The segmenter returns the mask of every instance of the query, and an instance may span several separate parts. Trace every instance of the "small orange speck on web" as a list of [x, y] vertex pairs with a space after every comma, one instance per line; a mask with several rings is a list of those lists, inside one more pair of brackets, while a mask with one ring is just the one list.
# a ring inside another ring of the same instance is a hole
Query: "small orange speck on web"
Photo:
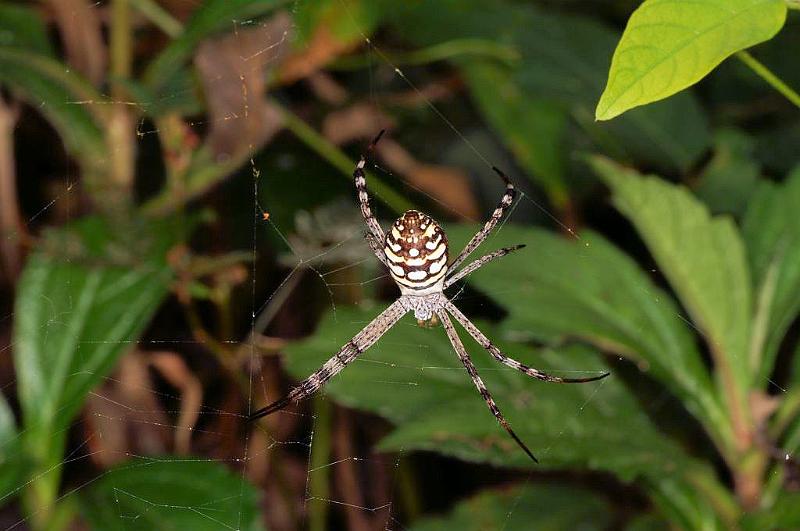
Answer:
[[263, 212], [262, 215], [262, 220], [264, 221], [268, 221], [270, 217], [270, 213], [268, 212]]

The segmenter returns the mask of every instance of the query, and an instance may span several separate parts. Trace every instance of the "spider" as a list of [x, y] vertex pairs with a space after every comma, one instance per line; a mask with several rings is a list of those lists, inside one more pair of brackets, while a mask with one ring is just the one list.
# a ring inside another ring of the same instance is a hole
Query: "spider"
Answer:
[[539, 380], [560, 383], [585, 383], [599, 380], [611, 374], [607, 373], [594, 377], [572, 379], [552, 376], [506, 356], [445, 296], [444, 290], [487, 263], [524, 247], [520, 245], [499, 249], [474, 261], [459, 271], [455, 271], [475, 249], [485, 240], [503, 217], [516, 196], [516, 190], [509, 178], [500, 169], [492, 168], [506, 184], [505, 193], [489, 219], [449, 265], [448, 239], [440, 225], [429, 216], [416, 210], [405, 211], [394, 223], [388, 233], [384, 232], [371, 211], [364, 170], [367, 161], [384, 132], [381, 131], [361, 156], [353, 173], [359, 204], [367, 229], [365, 237], [373, 253], [387, 269], [400, 290], [401, 296], [349, 341], [319, 369], [295, 387], [284, 397], [251, 414], [248, 420], [252, 421], [280, 410], [313, 394], [371, 346], [407, 313], [413, 311], [416, 319], [424, 324], [436, 318], [440, 321], [452, 346], [494, 417], [520, 447], [535, 463], [539, 461], [512, 429], [484, 384], [458, 335], [449, 315], [453, 316], [470, 335], [499, 362]]

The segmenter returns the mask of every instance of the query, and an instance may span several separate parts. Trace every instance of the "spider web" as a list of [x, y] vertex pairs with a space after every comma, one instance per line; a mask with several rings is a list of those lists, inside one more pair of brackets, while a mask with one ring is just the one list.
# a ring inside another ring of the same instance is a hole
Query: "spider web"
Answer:
[[[268, 430], [260, 427], [242, 434], [234, 424], [227, 433], [169, 420], [183, 413], [196, 420], [200, 415], [240, 418], [240, 407], [202, 405], [188, 412], [178, 406], [167, 419], [155, 420], [162, 412], [147, 410], [147, 403], [184, 403], [191, 392], [190, 385], [178, 394], [147, 383], [136, 385], [123, 371], [142, 367], [123, 362], [119, 370], [105, 379], [105, 385], [91, 396], [89, 414], [96, 422], [91, 430], [71, 429], [77, 437], [58, 466], [75, 470], [83, 461], [122, 462], [136, 454], [102, 456], [109, 451], [98, 440], [115, 440], [113, 420], [131, 413], [142, 418], [137, 421], [153, 432], [165, 430], [210, 440], [244, 439], [238, 455], [197, 459], [220, 462], [240, 472], [242, 492], [229, 494], [242, 500], [245, 484], [254, 479], [268, 488], [267, 499], [275, 498], [276, 466], [269, 462], [279, 448], [290, 465], [281, 479], [291, 486], [298, 483], [296, 462], [303, 463], [303, 506], [281, 508], [298, 512], [296, 520], [307, 526], [318, 505], [336, 513], [340, 521], [348, 510], [368, 516], [369, 525], [381, 524], [383, 529], [406, 530], [410, 524], [395, 508], [395, 498], [403, 487], [402, 465], [414, 455], [401, 451], [393, 455], [379, 454], [372, 447], [350, 448], [327, 460], [316, 458], [320, 433], [329, 431], [306, 406], [270, 418]], [[338, 319], [337, 293], [350, 288], [376, 296], [375, 289], [386, 276], [362, 239], [363, 229], [350, 180], [333, 177], [347, 201], [298, 214], [296, 220], [272, 215], [265, 221], [263, 214], [277, 210], [266, 183], [270, 170], [259, 162], [261, 138], [248, 138], [251, 185], [247, 192], [252, 198], [253, 215], [249, 278], [251, 335], [247, 338], [231, 337], [223, 342], [246, 350], [251, 373], [247, 383], [246, 413], [280, 395], [257, 369], [265, 362], [257, 342], [303, 284], [321, 284], [334, 319]], [[404, 69], [396, 65], [350, 13], [349, 20], [361, 36], [362, 46], [371, 59], [369, 91], [372, 104], [379, 109], [382, 104], [373, 76], [390, 71], [397, 82], [419, 97], [433, 118], [443, 124], [491, 176], [491, 166], [501, 164], [449, 118]], [[264, 29], [261, 45], [243, 62], [260, 71], [278, 62], [281, 48], [291, 41], [290, 35], [298, 29], [293, 21], [284, 29], [272, 29], [270, 20], [230, 20], [234, 36], [254, 27]], [[363, 492], [367, 490], [365, 474], [388, 475], [369, 503], [355, 503], [320, 482], [351, 475]], [[533, 196], [523, 191], [496, 232], [501, 233], [507, 220], [518, 220], [538, 211], [574, 240], [582, 239]], [[282, 268], [278, 281], [265, 297], [258, 283], [263, 274], [259, 260], [267, 234], [285, 246], [277, 250]], [[60, 192], [26, 220], [29, 226], [55, 208], [64, 208], [73, 217], [76, 175], [65, 174]], [[139, 340], [133, 349], [144, 351], [203, 348], [196, 341], [167, 337]], [[249, 122], [255, 98], [242, 78], [239, 95], [242, 114], [217, 118], [232, 125]], [[203, 506], [164, 507], [147, 499], [140, 501], [154, 509], [199, 513], [222, 529], [239, 529], [215, 518], [213, 511]], [[405, 181], [408, 193], [425, 196], [459, 219], [480, 223], [483, 219], [440, 202], [433, 195]], [[399, 393], [418, 393], [420, 381], [400, 379], [396, 381], [374, 380], [370, 385], [391, 387]], [[146, 399], [135, 405], [117, 402], [107, 388], [134, 386], [133, 393]], [[327, 425], [338, 419], [324, 393], [310, 400], [316, 413], [323, 411]], [[575, 405], [564, 417], [578, 418], [590, 401], [602, 400], [603, 390], [601, 382], [586, 401]], [[59, 500], [102, 479], [107, 473], [71, 482]], [[6, 529], [25, 529], [28, 518], [6, 512], [1, 524]], [[454, 352], [452, 366], [405, 366], [417, 372], [462, 371]], [[337, 274], [348, 269], [361, 271], [362, 280], [336, 281]], [[385, 227], [388, 213], [371, 188], [375, 210]], [[140, 141], [161, 132], [142, 123], [138, 129]], [[401, 179], [376, 163], [380, 178], [397, 183]], [[483, 304], [483, 299], [470, 299], [463, 286], [452, 299]], [[347, 412], [345, 421], [351, 424], [358, 422], [380, 422], [374, 417], [356, 417]], [[280, 516], [270, 515], [271, 529], [289, 528]], [[386, 364], [367, 353], [353, 364]], [[501, 194], [487, 197], [481, 210], [487, 214]], [[210, 85], [230, 85], [229, 74], [221, 73]], [[536, 441], [528, 441], [540, 457], [547, 457], [551, 447], [536, 448]], [[124, 522], [141, 517], [119, 510], [119, 519]], [[302, 160], [282, 160], [301, 173]], [[482, 373], [512, 369], [478, 365]], [[505, 292], [488, 292], [488, 297], [502, 302]], [[305, 0], [294, 0], [289, 11], [296, 13]], [[191, 126], [201, 130], [213, 124], [195, 121]], [[425, 349], [427, 345], [413, 342], [404, 346]], [[481, 249], [494, 249], [491, 236]], [[344, 344], [351, 337], [335, 337], [336, 344]], [[391, 349], [396, 344], [380, 344], [372, 348]], [[120, 486], [117, 498], [131, 494]], [[289, 428], [280, 428], [287, 418], [292, 420]], [[21, 484], [11, 493], [17, 495], [26, 485]], [[1, 351], [7, 353], [15, 346], [9, 343]], [[79, 105], [92, 106], [96, 102], [74, 102]], [[342, 0], [341, 8], [349, 13], [349, 6]], [[265, 478], [258, 468], [269, 468]], [[3, 321], [15, 318], [13, 313], [3, 317]], [[175, 360], [165, 355], [164, 365]], [[159, 456], [158, 460], [169, 461], [173, 458]], [[505, 516], [510, 520], [516, 507]], [[167, 97], [181, 97], [176, 91]], [[527, 482], [531, 476], [523, 476], [521, 482]]]

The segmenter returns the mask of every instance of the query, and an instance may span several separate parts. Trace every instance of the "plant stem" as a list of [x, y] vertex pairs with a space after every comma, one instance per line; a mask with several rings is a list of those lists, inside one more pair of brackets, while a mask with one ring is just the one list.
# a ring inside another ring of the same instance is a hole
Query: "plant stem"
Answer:
[[[281, 111], [285, 126], [309, 147], [339, 170], [349, 179], [354, 169], [354, 162], [339, 149], [331, 143], [288, 109], [272, 100], [272, 104]], [[370, 187], [374, 194], [395, 211], [399, 213], [413, 208], [411, 203], [380, 180], [372, 176], [368, 176]]]
[[129, 79], [131, 74], [132, 52], [132, 44], [130, 6], [127, 0], [112, 0], [110, 32], [110, 69], [115, 82], [112, 85], [112, 97], [115, 101], [124, 99], [124, 93], [119, 81]]
[[148, 19], [157, 27], [167, 35], [174, 38], [180, 35], [183, 31], [183, 27], [180, 21], [175, 18], [168, 12], [153, 0], [130, 0], [131, 5], [138, 11]]
[[762, 63], [753, 57], [749, 52], [742, 50], [736, 54], [739, 59], [759, 76], [796, 106], [800, 109], [800, 95], [785, 83]]

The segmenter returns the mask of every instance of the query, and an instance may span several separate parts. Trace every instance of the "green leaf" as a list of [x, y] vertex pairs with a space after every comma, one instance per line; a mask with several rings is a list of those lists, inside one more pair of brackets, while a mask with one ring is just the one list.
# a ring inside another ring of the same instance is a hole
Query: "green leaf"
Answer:
[[742, 529], [748, 531], [780, 531], [800, 528], [800, 493], [782, 491], [779, 496], [771, 506], [754, 513], [746, 515], [742, 522]]
[[625, 531], [670, 531], [670, 526], [669, 522], [657, 513], [652, 512], [639, 515], [634, 517], [628, 521], [624, 528]]
[[[708, 531], [730, 529], [732, 525], [724, 526], [714, 508], [714, 500], [709, 498], [706, 492], [699, 490], [696, 484], [688, 483], [685, 478], [674, 476], [666, 476], [662, 477], [651, 477], [646, 481], [647, 491], [659, 511], [666, 516], [669, 522], [681, 529], [700, 529]], [[717, 484], [714, 490], [722, 493], [722, 496], [731, 496], [724, 487]], [[740, 509], [734, 503], [733, 507], [738, 513]], [[711, 473], [704, 471], [706, 477], [711, 477]]]
[[0, 6], [0, 48], [16, 48], [51, 57], [55, 54], [48, 38], [46, 28], [37, 10], [24, 6], [2, 2]]
[[567, 199], [565, 179], [567, 156], [565, 139], [568, 122], [568, 114], [562, 107], [551, 101], [535, 98], [522, 91], [520, 86], [511, 77], [512, 72], [502, 65], [486, 62], [473, 62], [463, 68], [471, 95], [486, 118], [504, 139], [521, 166], [543, 186], [554, 203], [561, 204]]
[[[342, 403], [377, 413], [391, 420], [398, 428], [380, 443], [382, 448], [396, 450], [424, 449], [451, 455], [468, 461], [485, 462], [508, 467], [530, 467], [534, 465], [499, 426], [459, 361], [441, 328], [429, 329], [418, 327], [411, 316], [406, 316], [373, 347], [326, 385], [325, 391]], [[641, 474], [669, 475], [691, 469], [698, 465], [656, 429], [620, 380], [612, 376], [600, 382], [581, 385], [559, 385], [540, 382], [499, 364], [464, 334], [464, 342], [488, 388], [518, 435], [529, 444], [541, 461], [539, 468], [578, 466], [611, 471], [628, 481]], [[336, 311], [326, 315], [313, 337], [287, 347], [287, 368], [294, 377], [301, 380], [317, 369], [376, 314], [378, 309], [362, 310], [338, 306]], [[498, 342], [505, 352], [523, 362], [554, 374], [571, 376], [593, 374], [607, 369], [597, 356], [583, 348], [535, 351], [522, 345]], [[490, 337], [497, 338], [490, 329], [481, 324]]]
[[743, 223], [742, 231], [747, 247], [753, 283], [757, 290], [754, 322], [752, 355], [754, 362], [752, 368], [755, 372], [754, 381], [766, 386], [780, 345], [787, 330], [800, 311], [800, 229], [796, 214], [800, 209], [800, 166], [780, 185], [763, 180], [748, 207]]
[[173, 274], [166, 264], [166, 252], [178, 238], [181, 228], [171, 220], [155, 223], [133, 222], [118, 233], [102, 218], [85, 218], [64, 229], [50, 233], [45, 243], [28, 259], [19, 283], [15, 307], [14, 336], [14, 358], [19, 384], [19, 393], [25, 427], [24, 436], [27, 448], [40, 464], [59, 462], [66, 428], [82, 405], [89, 391], [103, 379], [123, 352], [132, 346], [166, 295]]
[[370, 35], [379, 22], [382, 12], [381, 3], [370, 0], [317, 0], [313, 2], [306, 2], [298, 4], [293, 11], [293, 17], [298, 34], [296, 45], [300, 47], [306, 47], [316, 31], [322, 30], [341, 45], [350, 45], [362, 41], [366, 35]]
[[[181, 71], [199, 43], [215, 34], [226, 31], [233, 32], [237, 26], [253, 22], [246, 19], [257, 17], [273, 11], [287, 2], [280, 0], [206, 0], [200, 4], [184, 27], [183, 33], [169, 44], [148, 66], [143, 77], [144, 81], [153, 91], [173, 82], [175, 76], [180, 75]], [[266, 48], [273, 43], [265, 43]]]
[[17, 491], [24, 482], [23, 475], [26, 465], [26, 461], [22, 447], [20, 435], [17, 430], [14, 415], [4, 396], [0, 395], [0, 506], [4, 506]]
[[632, 222], [656, 261], [709, 346], [717, 368], [721, 375], [726, 395], [740, 408], [744, 406], [748, 387], [752, 377], [749, 349], [752, 299], [749, 269], [742, 240], [731, 219], [724, 217], [712, 218], [706, 207], [681, 186], [677, 186], [653, 176], [642, 176], [601, 157], [594, 157], [590, 163], [611, 189], [616, 208]]
[[714, 153], [713, 157], [703, 170], [694, 193], [707, 204], [712, 213], [730, 213], [738, 216], [743, 213], [752, 194], [758, 183], [760, 168], [753, 155], [755, 145], [753, 139], [742, 132], [734, 129], [721, 129], [716, 132]]
[[247, 531], [259, 531], [264, 529], [259, 509], [257, 489], [245, 480], [242, 474], [233, 472], [218, 462], [196, 459], [170, 458], [166, 459], [139, 459], [121, 465], [106, 473], [88, 488], [78, 491], [81, 510], [93, 529], [108, 531], [135, 531], [139, 530], [156, 531], [188, 530], [197, 531], [228, 529]]
[[[468, 282], [496, 300], [509, 314], [501, 326], [508, 337], [531, 338], [551, 344], [558, 344], [573, 338], [584, 340], [602, 349], [622, 354], [636, 361], [642, 371], [647, 371], [673, 391], [716, 438], [726, 438], [727, 420], [715, 395], [713, 385], [694, 342], [692, 333], [680, 316], [679, 310], [670, 295], [655, 286], [635, 262], [598, 235], [587, 231], [581, 234], [580, 239], [564, 239], [546, 231], [507, 224], [486, 244], [487, 250], [521, 243], [528, 244], [527, 248], [478, 270], [469, 277]], [[472, 227], [448, 227], [448, 236], [455, 249], [475, 231]]]
[[608, 120], [632, 108], [666, 98], [692, 85], [707, 75], [710, 71], [731, 54], [769, 39], [777, 33], [785, 22], [787, 8], [784, 0], [645, 0], [631, 16], [612, 59], [606, 87], [597, 105], [595, 116], [599, 120]]
[[71, 153], [77, 157], [85, 170], [99, 171], [107, 160], [104, 136], [98, 117], [91, 113], [96, 106], [79, 102], [100, 102], [105, 100], [89, 83], [54, 59], [26, 51], [7, 48], [0, 50], [0, 84], [10, 87], [15, 96], [25, 101], [48, 119], [55, 128]]
[[[611, 124], [599, 124], [594, 121], [592, 110], [603, 86], [608, 62], [618, 37], [616, 32], [589, 18], [551, 13], [532, 6], [494, 2], [488, 4], [477, 0], [437, 0], [425, 2], [393, 4], [392, 21], [404, 37], [419, 45], [426, 46], [457, 38], [484, 38], [517, 50], [519, 57], [508, 70], [510, 78], [499, 78], [502, 99], [491, 93], [491, 79], [484, 80], [472, 71], [498, 77], [499, 65], [483, 66], [486, 61], [460, 60], [455, 62], [467, 73], [466, 79], [473, 93], [481, 91], [487, 96], [484, 104], [480, 95], [475, 95], [479, 108], [502, 134], [524, 168], [547, 186], [552, 178], [545, 171], [554, 175], [563, 152], [548, 153], [546, 143], [541, 137], [543, 126], [532, 122], [535, 109], [525, 109], [526, 100], [544, 100], [557, 105], [570, 114], [598, 146], [613, 156], [629, 158], [667, 170], [685, 170], [703, 153], [709, 142], [707, 121], [703, 109], [689, 92], [653, 108], [644, 108]], [[509, 123], [501, 127], [498, 116], [510, 116], [522, 110], [526, 113], [524, 122], [529, 128], [516, 124], [508, 134]], [[585, 144], [586, 140], [573, 132], [564, 149], [568, 150], [569, 142]], [[507, 95], [516, 93], [526, 95], [521, 101]], [[524, 134], [527, 143], [519, 145]], [[541, 161], [536, 167], [534, 157]]]
[[532, 529], [539, 531], [574, 529], [584, 531], [608, 529], [613, 520], [607, 503], [596, 494], [580, 488], [547, 484], [520, 487], [497, 491], [485, 491], [467, 500], [461, 502], [446, 516], [423, 519], [410, 527], [409, 531], [528, 531]]

